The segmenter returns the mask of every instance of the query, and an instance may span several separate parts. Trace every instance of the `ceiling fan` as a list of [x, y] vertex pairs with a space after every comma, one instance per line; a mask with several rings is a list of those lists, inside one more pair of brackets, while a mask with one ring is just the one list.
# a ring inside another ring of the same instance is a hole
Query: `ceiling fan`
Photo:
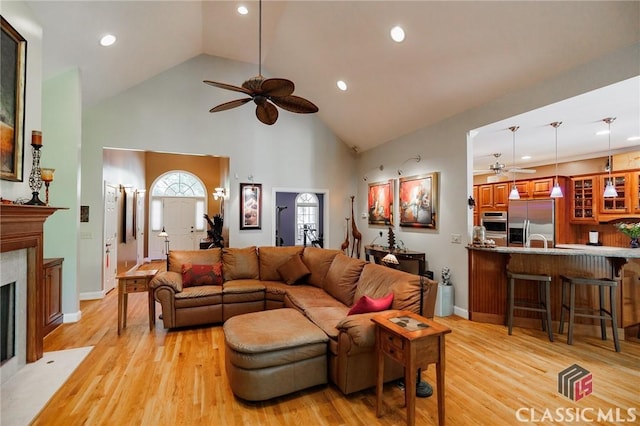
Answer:
[[527, 173], [529, 174], [537, 172], [535, 169], [527, 169], [519, 168], [515, 167], [507, 168], [505, 164], [500, 162], [499, 159], [502, 154], [500, 153], [494, 153], [493, 155], [496, 159], [495, 163], [489, 165], [488, 169], [474, 170], [474, 173], [479, 174], [487, 173], [488, 172], [492, 172], [496, 175], [503, 175], [504, 172], [515, 173]]
[[264, 78], [261, 73], [261, 63], [262, 57], [261, 53], [262, 17], [262, 0], [259, 1], [259, 71], [258, 75], [247, 80], [240, 86], [206, 80], [203, 82], [212, 86], [246, 94], [250, 97], [235, 100], [221, 104], [213, 108], [209, 112], [220, 112], [240, 106], [252, 100], [256, 105], [256, 116], [263, 124], [272, 125], [277, 121], [278, 111], [274, 104], [288, 111], [296, 113], [314, 113], [318, 111], [318, 106], [299, 96], [291, 95], [296, 87], [292, 81], [281, 78]]

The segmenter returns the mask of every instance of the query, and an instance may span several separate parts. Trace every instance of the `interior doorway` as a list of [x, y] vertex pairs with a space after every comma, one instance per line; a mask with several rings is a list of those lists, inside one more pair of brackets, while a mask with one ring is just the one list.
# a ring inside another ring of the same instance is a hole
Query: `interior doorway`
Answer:
[[328, 247], [328, 241], [324, 231], [329, 229], [328, 218], [328, 190], [314, 189], [288, 189], [274, 188], [274, 195], [275, 202], [274, 211], [274, 241], [276, 246], [307, 246]]

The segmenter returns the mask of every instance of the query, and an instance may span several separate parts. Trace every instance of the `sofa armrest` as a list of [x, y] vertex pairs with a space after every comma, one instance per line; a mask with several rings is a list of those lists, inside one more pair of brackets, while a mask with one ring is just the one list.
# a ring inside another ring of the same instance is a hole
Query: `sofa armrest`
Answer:
[[375, 344], [375, 325], [371, 319], [375, 316], [387, 311], [383, 311], [381, 312], [376, 312], [350, 315], [341, 320], [336, 326], [339, 331], [347, 333], [355, 344], [361, 347], [373, 347]]
[[183, 288], [182, 283], [182, 276], [180, 273], [169, 271], [162, 271], [153, 278], [150, 283], [150, 287], [154, 290], [162, 286], [168, 286], [172, 288], [174, 292], [178, 293], [182, 292]]

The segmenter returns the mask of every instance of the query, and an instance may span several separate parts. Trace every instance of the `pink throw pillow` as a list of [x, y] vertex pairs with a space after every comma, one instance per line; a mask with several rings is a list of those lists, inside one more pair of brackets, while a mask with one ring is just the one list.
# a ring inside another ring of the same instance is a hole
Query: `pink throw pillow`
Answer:
[[223, 285], [222, 270], [222, 262], [218, 262], [214, 264], [202, 265], [183, 264], [182, 269], [183, 287], [206, 285]]
[[364, 295], [352, 306], [347, 315], [351, 315], [364, 313], [377, 312], [389, 309], [392, 305], [394, 293], [392, 292], [387, 295], [379, 299], [373, 299], [368, 296]]

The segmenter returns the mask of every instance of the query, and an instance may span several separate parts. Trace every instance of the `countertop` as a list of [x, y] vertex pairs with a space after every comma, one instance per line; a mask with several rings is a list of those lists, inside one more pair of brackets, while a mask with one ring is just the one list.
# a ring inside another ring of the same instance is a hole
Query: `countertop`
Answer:
[[556, 255], [572, 256], [583, 255], [626, 258], [640, 258], [640, 248], [635, 249], [606, 246], [593, 246], [581, 244], [559, 244], [554, 248], [534, 248], [512, 247], [502, 247], [500, 246], [492, 248], [484, 247], [478, 247], [470, 245], [466, 248], [473, 250], [491, 251], [499, 253], [510, 254], [533, 254]]

